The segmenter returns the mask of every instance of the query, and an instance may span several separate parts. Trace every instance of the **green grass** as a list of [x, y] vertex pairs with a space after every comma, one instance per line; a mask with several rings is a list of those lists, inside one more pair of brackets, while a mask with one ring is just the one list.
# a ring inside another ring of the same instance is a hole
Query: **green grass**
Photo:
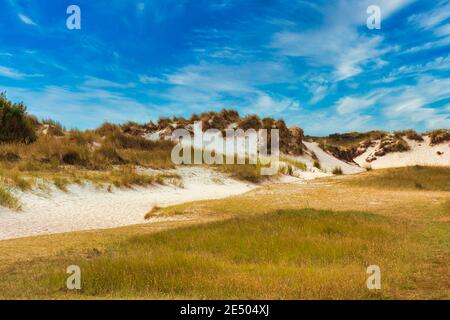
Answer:
[[[77, 298], [90, 297], [135, 297], [221, 299], [291, 299], [314, 298], [326, 299], [337, 298], [382, 298], [384, 293], [368, 290], [365, 284], [367, 265], [378, 264], [384, 272], [383, 285], [387, 289], [400, 283], [414, 271], [414, 264], [420, 255], [415, 255], [418, 246], [404, 233], [406, 226], [384, 217], [360, 212], [339, 212], [305, 209], [281, 211], [270, 214], [229, 220], [210, 224], [183, 228], [149, 235], [135, 236], [88, 259], [64, 261], [53, 261], [48, 265], [37, 265], [38, 272], [29, 272], [40, 276], [22, 284], [30, 287], [20, 289], [20, 282], [16, 283], [15, 293], [20, 295], [21, 290], [42, 294], [55, 298], [67, 292], [65, 288], [65, 268], [68, 263], [81, 265], [83, 290], [77, 294]], [[15, 281], [15, 274], [6, 275], [7, 281]]]
[[350, 185], [373, 187], [387, 189], [402, 189], [417, 190], [440, 191], [450, 191], [450, 168], [446, 167], [432, 167], [413, 166], [409, 167], [397, 168], [373, 171], [368, 174], [363, 174], [349, 181]]
[[290, 165], [299, 170], [303, 171], [307, 171], [307, 165], [304, 163], [298, 160], [293, 159], [291, 158], [283, 157], [282, 156], [281, 161], [285, 162]]
[[336, 175], [342, 175], [343, 173], [342, 169], [340, 168], [342, 167], [337, 166], [339, 167], [335, 167], [332, 171], [333, 174]]
[[318, 169], [321, 170], [321, 165], [319, 161], [317, 160], [315, 160], [313, 166]]
[[20, 210], [21, 206], [20, 201], [16, 198], [8, 187], [4, 186], [0, 183], [0, 206], [2, 206], [15, 210]]
[[254, 183], [259, 183], [270, 178], [271, 176], [260, 174], [263, 167], [259, 162], [256, 164], [251, 164], [247, 163], [243, 164], [225, 164], [215, 165], [214, 168], [219, 171], [224, 173], [233, 178], [244, 181], [248, 181]]

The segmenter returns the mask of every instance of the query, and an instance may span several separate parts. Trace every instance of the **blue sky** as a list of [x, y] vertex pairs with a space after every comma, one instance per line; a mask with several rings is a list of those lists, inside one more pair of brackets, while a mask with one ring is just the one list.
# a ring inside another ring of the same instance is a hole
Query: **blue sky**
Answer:
[[[243, 113], [284, 118], [289, 125], [300, 125], [309, 134], [319, 135], [337, 132], [362, 131], [374, 129], [395, 130], [411, 128], [421, 131], [450, 127], [450, 1], [376, 0], [318, 1], [286, 0], [138, 0], [134, 1], [104, 0], [54, 0], [26, 1], [0, 0], [0, 90], [5, 91], [12, 100], [25, 102], [30, 112], [41, 118], [54, 118], [69, 128], [94, 128], [104, 121], [121, 122], [128, 120], [143, 122], [163, 116], [184, 116], [205, 111], [233, 108]], [[66, 29], [67, 7], [73, 3], [81, 7], [81, 30]], [[381, 30], [368, 30], [366, 8], [372, 4], [379, 5], [382, 15]]]

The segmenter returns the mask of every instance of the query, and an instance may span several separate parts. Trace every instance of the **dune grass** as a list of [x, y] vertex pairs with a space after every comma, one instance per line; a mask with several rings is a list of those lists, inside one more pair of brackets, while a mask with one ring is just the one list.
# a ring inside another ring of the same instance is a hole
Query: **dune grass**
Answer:
[[269, 179], [274, 176], [265, 175], [261, 175], [261, 171], [263, 167], [259, 161], [257, 164], [250, 164], [247, 162], [244, 164], [223, 164], [212, 166], [217, 170], [231, 177], [242, 181], [246, 181], [254, 183], [259, 183]]
[[[401, 286], [414, 270], [414, 265], [423, 257], [415, 253], [422, 247], [406, 233], [407, 226], [385, 217], [359, 212], [335, 212], [322, 210], [304, 209], [281, 211], [267, 214], [184, 228], [154, 234], [134, 236], [83, 261], [79, 264], [83, 273], [83, 290], [75, 295], [79, 298], [88, 297], [140, 297], [218, 299], [284, 299], [383, 298], [389, 288]], [[56, 297], [65, 292], [65, 266], [69, 261], [54, 261], [39, 271], [39, 277], [30, 284], [32, 291]], [[365, 282], [367, 277], [366, 267], [373, 264], [379, 265], [384, 272], [383, 283], [387, 291], [373, 291], [367, 289]], [[12, 281], [15, 276], [5, 276]]]
[[450, 191], [450, 168], [446, 167], [432, 167], [413, 166], [407, 167], [371, 171], [369, 175], [368, 173], [360, 175], [356, 178], [349, 181], [350, 185], [373, 187], [387, 189], [407, 189], [420, 190], [443, 191]]
[[[345, 299], [449, 298], [448, 260], [450, 239], [449, 218], [450, 200], [448, 192], [411, 189], [400, 187], [394, 192], [388, 192], [384, 189], [350, 184], [347, 180], [358, 180], [360, 176], [349, 176], [344, 179], [336, 177], [300, 185], [288, 184], [266, 185], [246, 194], [225, 199], [189, 203], [156, 210], [155, 216], [171, 216], [176, 220], [109, 230], [0, 241], [0, 294], [1, 298], [49, 298], [54, 299], [143, 298], [166, 299], [188, 298], [212, 299], [239, 298], [258, 299]], [[80, 265], [82, 272], [82, 290], [78, 292], [65, 290], [66, 267], [73, 264]], [[380, 266], [382, 273], [382, 289], [377, 292], [366, 288], [366, 267], [373, 264]], [[365, 173], [369, 177], [378, 175], [377, 170]]]
[[21, 209], [21, 205], [19, 200], [14, 196], [10, 189], [6, 186], [2, 185], [1, 181], [0, 184], [0, 206], [6, 207], [15, 210], [19, 210]]
[[301, 162], [301, 161], [286, 157], [282, 157], [281, 160], [282, 161], [295, 168], [302, 171], [307, 171], [307, 165], [303, 162]]

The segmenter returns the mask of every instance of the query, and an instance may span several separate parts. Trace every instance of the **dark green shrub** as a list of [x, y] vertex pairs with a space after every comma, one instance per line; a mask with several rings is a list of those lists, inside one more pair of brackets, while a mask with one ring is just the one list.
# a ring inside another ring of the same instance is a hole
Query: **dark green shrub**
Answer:
[[0, 142], [13, 142], [30, 143], [36, 140], [35, 128], [32, 123], [26, 112], [26, 106], [22, 103], [13, 103], [8, 100], [5, 93], [0, 93]]

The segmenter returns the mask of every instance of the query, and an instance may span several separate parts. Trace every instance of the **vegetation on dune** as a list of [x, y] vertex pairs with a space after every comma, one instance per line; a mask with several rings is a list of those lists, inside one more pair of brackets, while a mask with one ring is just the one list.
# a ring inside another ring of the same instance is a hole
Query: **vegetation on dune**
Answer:
[[383, 131], [379, 131], [375, 130], [376, 131], [360, 132], [353, 132], [340, 134], [338, 133], [330, 135], [326, 137], [315, 137], [307, 136], [306, 138], [312, 139], [314, 141], [319, 142], [323, 141], [327, 144], [335, 146], [345, 147], [349, 148], [353, 147], [357, 147], [360, 143], [366, 140], [377, 140], [381, 139], [387, 135], [387, 133]]
[[383, 154], [395, 152], [404, 152], [410, 150], [410, 148], [408, 144], [402, 137], [389, 136], [384, 138], [380, 141], [379, 150], [374, 154], [377, 155], [383, 155], [381, 154], [377, 154], [378, 151], [378, 153], [382, 152]]
[[342, 175], [343, 173], [342, 169], [340, 168], [342, 167], [337, 166], [339, 167], [335, 167], [332, 171], [332, 174], [337, 175]]
[[354, 158], [360, 154], [375, 140], [379, 140], [387, 136], [387, 133], [383, 131], [370, 131], [368, 132], [354, 132], [339, 134], [332, 134], [326, 137], [315, 137], [307, 136], [306, 138], [311, 140], [317, 142], [322, 149], [330, 153], [339, 159], [351, 162]]
[[412, 167], [407, 167], [388, 169], [373, 171], [369, 173], [358, 176], [348, 182], [350, 185], [373, 187], [387, 189], [404, 189], [421, 190], [444, 191], [450, 191], [450, 168], [444, 167], [433, 167], [411, 166]]
[[245, 164], [225, 164], [214, 166], [217, 170], [226, 174], [229, 176], [239, 180], [248, 181], [254, 183], [259, 183], [263, 181], [267, 180], [273, 177], [273, 176], [264, 175], [260, 174], [263, 167], [259, 161], [257, 164], [249, 164], [247, 160]]
[[5, 93], [0, 93], [0, 143], [5, 142], [11, 142], [32, 143], [36, 138], [35, 129], [31, 118], [27, 116], [25, 104], [21, 103], [13, 103], [8, 100]]
[[281, 160], [282, 161], [292, 166], [296, 169], [303, 171], [307, 171], [307, 166], [305, 163], [295, 159], [286, 157], [282, 157]]
[[431, 145], [434, 145], [442, 143], [449, 142], [450, 140], [450, 130], [446, 129], [438, 129], [440, 130], [435, 130], [427, 133], [430, 137], [431, 141], [430, 142]]
[[423, 137], [415, 131], [413, 130], [405, 130], [403, 131], [398, 131], [394, 132], [394, 136], [398, 138], [406, 137], [407, 139], [414, 140], [420, 142], [424, 141]]
[[3, 185], [0, 180], [0, 206], [6, 207], [15, 210], [20, 210], [21, 208], [20, 201], [14, 196], [9, 187]]
[[321, 166], [320, 162], [318, 160], [314, 160], [313, 166], [318, 169], [321, 170], [322, 169]]

